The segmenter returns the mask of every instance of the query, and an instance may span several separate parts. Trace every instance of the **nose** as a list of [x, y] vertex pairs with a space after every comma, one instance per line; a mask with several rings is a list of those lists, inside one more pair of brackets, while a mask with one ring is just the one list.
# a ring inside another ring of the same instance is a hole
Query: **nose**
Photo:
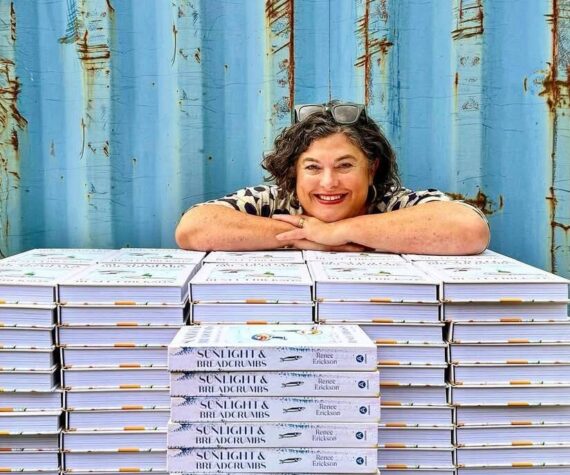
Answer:
[[336, 187], [338, 183], [338, 177], [336, 171], [333, 169], [325, 168], [321, 176], [321, 182], [320, 184], [323, 189], [332, 189]]

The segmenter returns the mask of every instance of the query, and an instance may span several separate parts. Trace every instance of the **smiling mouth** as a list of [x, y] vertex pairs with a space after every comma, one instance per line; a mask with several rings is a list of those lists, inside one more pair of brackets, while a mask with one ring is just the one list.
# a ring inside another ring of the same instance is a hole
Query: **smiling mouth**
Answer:
[[314, 194], [315, 198], [317, 199], [319, 203], [328, 204], [337, 204], [343, 201], [347, 194]]

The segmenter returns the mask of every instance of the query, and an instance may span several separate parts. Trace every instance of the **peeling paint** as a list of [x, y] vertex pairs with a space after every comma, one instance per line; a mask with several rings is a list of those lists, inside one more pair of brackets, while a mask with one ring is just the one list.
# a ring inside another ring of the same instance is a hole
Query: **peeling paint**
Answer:
[[14, 4], [14, 2], [11, 2], [10, 7], [10, 34], [11, 40], [14, 44], [16, 41], [16, 14]]
[[484, 31], [484, 19], [483, 0], [459, 0], [459, 5], [456, 12], [456, 27], [452, 32], [452, 37], [454, 40], [458, 40], [482, 35]]
[[194, 53], [194, 57], [195, 61], [199, 64], [201, 63], [201, 49], [197, 47]]
[[460, 200], [472, 205], [478, 208], [486, 215], [492, 215], [500, 211], [504, 208], [504, 197], [500, 194], [498, 198], [498, 203], [491, 199], [485, 194], [480, 189], [474, 197], [465, 196], [459, 193], [453, 193], [447, 192], [445, 193], [454, 200]]
[[175, 24], [173, 22], [172, 26], [173, 40], [173, 52], [172, 54], [171, 65], [174, 65], [176, 59], [177, 43], [177, 36], [178, 32]]

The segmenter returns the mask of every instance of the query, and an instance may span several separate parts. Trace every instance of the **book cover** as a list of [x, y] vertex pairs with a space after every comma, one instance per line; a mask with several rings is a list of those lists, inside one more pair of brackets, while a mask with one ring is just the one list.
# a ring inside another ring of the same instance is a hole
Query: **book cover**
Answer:
[[123, 248], [107, 256], [98, 262], [117, 263], [156, 264], [197, 264], [206, 256], [205, 252], [176, 249], [148, 248]]
[[243, 263], [258, 262], [264, 264], [269, 262], [296, 263], [304, 263], [303, 253], [299, 250], [282, 249], [280, 250], [251, 251], [214, 251], [209, 253], [204, 260], [204, 263]]

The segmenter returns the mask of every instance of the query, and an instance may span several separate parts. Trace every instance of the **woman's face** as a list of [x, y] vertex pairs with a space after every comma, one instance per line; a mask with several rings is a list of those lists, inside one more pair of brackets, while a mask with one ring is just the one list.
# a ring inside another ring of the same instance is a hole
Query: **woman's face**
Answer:
[[378, 165], [378, 161], [372, 166], [360, 148], [352, 143], [344, 133], [337, 133], [330, 136], [313, 141], [307, 150], [301, 154], [296, 164], [296, 193], [305, 214], [315, 217], [325, 222], [333, 222], [343, 219], [365, 214], [368, 188], [372, 183], [374, 174]]

